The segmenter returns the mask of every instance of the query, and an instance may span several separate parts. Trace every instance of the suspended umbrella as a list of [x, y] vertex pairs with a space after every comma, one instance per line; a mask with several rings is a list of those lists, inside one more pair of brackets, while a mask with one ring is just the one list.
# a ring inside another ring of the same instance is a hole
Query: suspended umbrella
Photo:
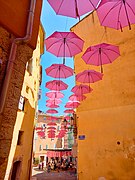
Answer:
[[80, 102], [78, 101], [68, 101], [65, 106], [67, 108], [77, 108], [80, 104]]
[[87, 85], [79, 84], [81, 85], [77, 85], [73, 87], [71, 91], [75, 93], [76, 95], [80, 95], [89, 93], [93, 91], [94, 90]]
[[53, 64], [45, 70], [47, 75], [52, 77], [55, 78], [67, 78], [73, 75], [74, 71], [73, 73], [73, 69], [63, 64]]
[[56, 14], [60, 15], [67, 16], [75, 18], [80, 18], [80, 16], [92, 11], [96, 9], [97, 6], [100, 1], [101, 0], [48, 0], [49, 3], [52, 7], [56, 13]]
[[46, 101], [47, 103], [54, 104], [58, 105], [59, 104], [62, 102], [60, 99], [55, 99], [57, 98], [53, 99], [50, 99]]
[[102, 0], [97, 10], [97, 12], [101, 25], [116, 29], [121, 29], [121, 32], [123, 27], [129, 26], [129, 29], [131, 29], [131, 24], [135, 24], [135, 1], [133, 0]]
[[50, 130], [46, 132], [49, 133], [54, 133], [54, 135], [56, 131], [54, 130]]
[[51, 114], [57, 114], [58, 112], [58, 111], [54, 109], [50, 109], [46, 111], [46, 113]]
[[43, 127], [35, 127], [35, 130], [38, 131], [42, 131], [43, 129]]
[[74, 94], [70, 96], [69, 99], [69, 100], [74, 101], [82, 101], [86, 99], [86, 96], [82, 95], [78, 95]]
[[62, 92], [58, 91], [50, 91], [46, 93], [46, 96], [53, 99], [54, 98], [63, 98], [64, 96], [64, 94]]
[[69, 86], [62, 81], [60, 80], [52, 80], [54, 81], [50, 81], [46, 83], [46, 87], [51, 90], [57, 90], [55, 91], [59, 90], [58, 91], [62, 90], [66, 90], [68, 87]]
[[70, 32], [57, 32], [57, 31], [55, 32], [45, 40], [46, 48], [47, 51], [53, 54], [58, 57], [63, 57], [63, 64], [65, 64], [65, 57], [72, 57], [77, 54], [81, 52], [83, 47], [84, 41], [75, 34], [76, 33]]
[[72, 109], [67, 109], [63, 112], [66, 113], [74, 113], [76, 112]]
[[97, 81], [102, 80], [103, 74], [94, 70], [86, 70], [76, 75], [76, 81], [83, 83], [90, 83], [88, 84], [93, 83]]
[[53, 122], [51, 122], [46, 125], [48, 126], [56, 126], [57, 124]]
[[37, 132], [37, 133], [40, 137], [44, 137], [45, 136], [45, 132], [41, 131]]
[[56, 129], [56, 127], [53, 127], [51, 126], [46, 129]]
[[101, 66], [101, 72], [103, 72], [103, 70], [102, 65], [105, 64], [111, 63], [117, 58], [120, 56], [119, 48], [120, 47], [116, 46], [110, 44], [102, 43], [103, 44], [99, 44], [94, 46], [90, 46], [85, 52], [82, 57], [82, 58], [86, 63], [87, 64], [95, 65], [97, 66]]
[[58, 108], [60, 107], [56, 104], [46, 103], [46, 106], [50, 108]]

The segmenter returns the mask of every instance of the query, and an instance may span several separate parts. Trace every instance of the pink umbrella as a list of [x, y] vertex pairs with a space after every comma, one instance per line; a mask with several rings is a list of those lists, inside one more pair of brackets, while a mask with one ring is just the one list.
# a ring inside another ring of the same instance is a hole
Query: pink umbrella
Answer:
[[73, 87], [71, 91], [75, 93], [76, 95], [80, 95], [89, 93], [93, 91], [93, 89], [86, 85], [80, 84], [81, 85], [77, 85]]
[[54, 135], [56, 131], [54, 130], [50, 130], [46, 132], [49, 134], [52, 133], [53, 134], [54, 132]]
[[80, 102], [78, 101], [68, 101], [65, 106], [67, 108], [77, 108], [80, 104]]
[[36, 133], [40, 136], [43, 137], [45, 136], [45, 132], [41, 131]]
[[49, 129], [54, 129], [55, 130], [57, 128], [50, 126], [52, 127], [47, 127], [47, 131]]
[[35, 130], [38, 131], [42, 131], [43, 129], [43, 127], [35, 127]]
[[46, 50], [58, 57], [64, 57], [63, 62], [64, 65], [65, 63], [65, 57], [72, 57], [77, 54], [81, 52], [83, 47], [84, 41], [75, 34], [76, 33], [70, 32], [57, 32], [57, 31], [55, 32], [45, 40], [46, 48]]
[[57, 90], [55, 91], [59, 90], [58, 91], [67, 89], [68, 87], [69, 86], [62, 81], [60, 80], [52, 80], [54, 81], [50, 81], [46, 83], [46, 87], [51, 90]]
[[73, 73], [73, 69], [63, 64], [53, 64], [45, 70], [47, 75], [55, 78], [66, 78], [72, 76], [74, 72]]
[[46, 96], [53, 99], [54, 98], [63, 98], [64, 96], [64, 94], [59, 91], [50, 91], [46, 93]]
[[93, 83], [97, 81], [102, 80], [103, 74], [94, 70], [86, 70], [76, 75], [76, 81], [84, 83], [90, 83], [88, 84]]
[[52, 104], [56, 104], [57, 105], [61, 103], [62, 101], [59, 99], [55, 99], [57, 98], [53, 99], [50, 99], [46, 101], [47, 103]]
[[99, 44], [94, 46], [90, 46], [85, 52], [82, 57], [82, 59], [87, 63], [85, 64], [90, 64], [98, 66], [101, 66], [101, 72], [103, 72], [102, 65], [105, 64], [111, 63], [117, 58], [120, 56], [119, 48], [120, 47], [116, 46], [110, 44], [102, 43], [103, 44]]
[[56, 104], [46, 103], [46, 106], [50, 108], [57, 108], [60, 107]]
[[59, 113], [58, 112], [58, 111], [54, 109], [50, 109], [46, 111], [46, 113], [53, 114]]
[[52, 7], [56, 13], [57, 14], [65, 16], [74, 17], [72, 18], [77, 18], [79, 17], [80, 19], [80, 16], [92, 11], [96, 9], [97, 6], [100, 1], [101, 0], [48, 0], [49, 3]]
[[66, 113], [74, 113], [76, 112], [72, 109], [67, 109], [63, 112]]
[[48, 126], [56, 126], [57, 124], [53, 122], [51, 122], [46, 125]]
[[82, 95], [79, 95], [79, 96], [75, 94], [71, 95], [69, 98], [69, 100], [74, 101], [82, 101], [86, 99], [86, 96]]
[[121, 32], [123, 27], [129, 26], [129, 29], [131, 29], [131, 24], [135, 24], [135, 1], [133, 0], [102, 0], [99, 6], [97, 11], [98, 15], [101, 25], [116, 29], [121, 29]]

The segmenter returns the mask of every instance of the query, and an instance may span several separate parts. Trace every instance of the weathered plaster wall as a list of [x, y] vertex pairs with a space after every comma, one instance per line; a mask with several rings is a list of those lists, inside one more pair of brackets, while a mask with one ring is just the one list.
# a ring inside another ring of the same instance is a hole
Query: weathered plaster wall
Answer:
[[[31, 58], [33, 50], [26, 45], [18, 45], [15, 61], [12, 74], [9, 85], [8, 92], [5, 105], [4, 110], [2, 115], [0, 115], [0, 179], [4, 180], [4, 177], [6, 169], [11, 143], [13, 132], [14, 127], [18, 108], [18, 104], [21, 92], [24, 76], [26, 64], [27, 61]], [[2, 60], [4, 65], [2, 65], [2, 73], [0, 76], [0, 84], [2, 84], [2, 81], [5, 75], [5, 71], [9, 55], [10, 47], [11, 43], [10, 34], [2, 28], [0, 28], [0, 44], [1, 44], [3, 48], [1, 51], [0, 56], [2, 56]]]
[[86, 65], [84, 61], [81, 59], [82, 53], [91, 45], [95, 45], [103, 42], [118, 45], [120, 49], [121, 56], [111, 64], [103, 66], [104, 72], [104, 76], [102, 81], [91, 84], [93, 91], [92, 93], [86, 95], [87, 99], [83, 102], [81, 104], [77, 110], [78, 122], [78, 135], [84, 135], [86, 136], [85, 140], [78, 140], [78, 175], [80, 180], [97, 180], [103, 177], [107, 180], [134, 180], [135, 178], [135, 104], [135, 26], [133, 25], [131, 30], [124, 28], [122, 32], [112, 29], [101, 27], [98, 20], [96, 13], [85, 18], [71, 29], [85, 41], [83, 52], [79, 54], [75, 57], [75, 72], [78, 73], [86, 69], [94, 69], [100, 72], [100, 67], [90, 66]]

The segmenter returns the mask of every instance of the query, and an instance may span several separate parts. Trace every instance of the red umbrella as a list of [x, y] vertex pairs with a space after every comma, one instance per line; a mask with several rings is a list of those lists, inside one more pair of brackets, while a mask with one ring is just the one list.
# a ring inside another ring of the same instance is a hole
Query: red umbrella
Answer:
[[76, 112], [72, 109], [67, 109], [63, 112], [66, 113], [74, 113]]
[[69, 86], [62, 81], [60, 80], [52, 80], [54, 81], [50, 81], [46, 83], [46, 87], [51, 90], [57, 90], [55, 91], [59, 90], [58, 91], [62, 90], [66, 90], [68, 87]]
[[52, 7], [56, 13], [57, 14], [65, 16], [69, 16], [70, 17], [76, 18], [80, 17], [80, 16], [92, 11], [96, 9], [97, 6], [100, 1], [101, 0], [48, 0], [49, 3]]
[[59, 99], [55, 99], [57, 98], [53, 99], [50, 99], [46, 101], [47, 103], [52, 104], [56, 104], [57, 105], [61, 103], [62, 101]]
[[46, 113], [53, 114], [59, 113], [58, 112], [58, 111], [54, 109], [50, 109], [46, 111]]
[[56, 104], [46, 103], [46, 106], [50, 108], [57, 108], [60, 107]]
[[41, 131], [37, 132], [37, 133], [40, 137], [44, 137], [45, 136], [45, 132]]
[[67, 108], [77, 108], [80, 104], [80, 102], [78, 101], [68, 101], [65, 106]]
[[49, 130], [49, 131], [46, 132], [48, 133], [55, 133], [57, 131], [53, 130]]
[[77, 85], [73, 87], [71, 91], [75, 93], [76, 95], [80, 95], [89, 93], [93, 91], [93, 89], [86, 85], [80, 84], [81, 85]]
[[35, 130], [38, 131], [42, 131], [43, 129], [43, 127], [35, 127]]
[[73, 73], [73, 69], [63, 64], [53, 64], [45, 70], [47, 75], [52, 77], [55, 78], [66, 78], [72, 76], [74, 72]]
[[82, 95], [78, 95], [74, 94], [70, 96], [69, 99], [69, 100], [74, 101], [82, 101], [86, 99], [86, 96]]
[[76, 81], [83, 83], [90, 83], [88, 84], [93, 83], [97, 81], [102, 80], [103, 74], [94, 70], [86, 70], [76, 75]]
[[46, 125], [48, 126], [56, 126], [57, 124], [53, 122], [51, 122]]
[[64, 57], [63, 62], [64, 65], [65, 63], [65, 57], [72, 57], [77, 54], [81, 52], [83, 47], [84, 41], [75, 34], [76, 33], [70, 32], [57, 32], [57, 31], [55, 32], [45, 40], [46, 48], [46, 50], [58, 57]]
[[131, 29], [131, 24], [135, 24], [135, 1], [133, 0], [102, 0], [100, 5], [99, 6], [97, 11], [98, 15], [101, 25], [116, 29], [121, 29], [121, 32], [123, 27], [129, 26], [129, 29]]
[[103, 44], [99, 44], [94, 46], [90, 46], [85, 52], [82, 57], [82, 59], [87, 63], [85, 64], [90, 64], [98, 66], [101, 66], [101, 72], [103, 72], [102, 65], [105, 64], [111, 63], [117, 58], [120, 56], [119, 48], [120, 47], [116, 46], [110, 44], [102, 43]]
[[62, 92], [58, 91], [50, 91], [46, 93], [46, 96], [53, 99], [54, 98], [63, 98], [64, 96], [64, 94]]

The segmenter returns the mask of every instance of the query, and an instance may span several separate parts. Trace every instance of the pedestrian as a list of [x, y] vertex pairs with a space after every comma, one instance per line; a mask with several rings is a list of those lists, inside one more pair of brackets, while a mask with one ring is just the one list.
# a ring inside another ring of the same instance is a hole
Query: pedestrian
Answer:
[[44, 167], [44, 162], [42, 160], [42, 171]]

